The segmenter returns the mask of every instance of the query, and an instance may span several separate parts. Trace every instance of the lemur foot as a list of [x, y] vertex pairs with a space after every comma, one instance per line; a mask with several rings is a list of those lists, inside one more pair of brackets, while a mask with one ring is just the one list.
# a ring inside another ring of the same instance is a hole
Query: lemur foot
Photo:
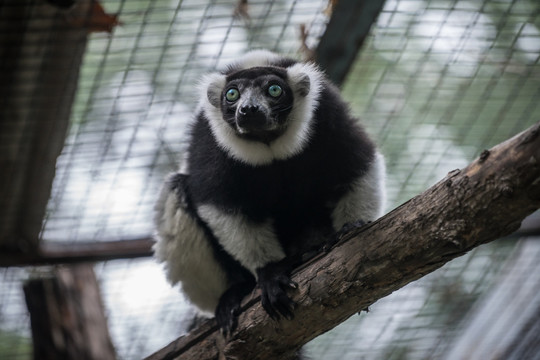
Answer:
[[272, 319], [277, 320], [284, 317], [290, 320], [294, 317], [293, 311], [296, 304], [291, 300], [287, 294], [287, 290], [291, 289], [295, 289], [299, 286], [290, 279], [290, 266], [284, 262], [271, 263], [258, 270], [258, 285], [261, 290], [261, 302], [264, 309]]

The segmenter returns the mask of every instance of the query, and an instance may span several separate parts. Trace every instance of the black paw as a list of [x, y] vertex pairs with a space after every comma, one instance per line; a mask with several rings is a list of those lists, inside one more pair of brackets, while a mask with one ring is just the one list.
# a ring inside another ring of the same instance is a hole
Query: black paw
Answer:
[[216, 320], [224, 336], [227, 337], [235, 330], [238, 324], [237, 317], [240, 311], [240, 307], [242, 299], [253, 290], [254, 286], [252, 282], [245, 282], [241, 283], [238, 283], [234, 285], [222, 294], [218, 303], [215, 313]]
[[295, 289], [299, 286], [290, 279], [290, 270], [288, 265], [282, 262], [268, 264], [264, 267], [257, 270], [258, 278], [258, 285], [261, 290], [261, 302], [264, 309], [272, 319], [277, 320], [284, 317], [290, 320], [294, 317], [293, 311], [296, 304], [289, 298], [286, 291], [290, 289]]
[[359, 228], [367, 224], [362, 220], [356, 220], [358, 221], [349, 222], [344, 224], [341, 229], [331, 236], [326, 242], [323, 246], [323, 250], [326, 252], [330, 251], [334, 245], [335, 245], [341, 240], [344, 235], [348, 233], [352, 230], [356, 228]]

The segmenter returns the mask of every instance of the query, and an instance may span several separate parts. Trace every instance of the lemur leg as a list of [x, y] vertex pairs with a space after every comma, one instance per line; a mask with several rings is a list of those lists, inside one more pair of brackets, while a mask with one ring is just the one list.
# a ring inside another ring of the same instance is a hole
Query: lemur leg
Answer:
[[223, 294], [220, 298], [215, 313], [216, 320], [221, 329], [223, 334], [227, 337], [229, 335], [236, 329], [238, 322], [237, 317], [240, 311], [242, 299], [250, 293], [255, 288], [255, 281], [251, 280], [246, 280], [246, 281], [234, 284], [227, 290]]

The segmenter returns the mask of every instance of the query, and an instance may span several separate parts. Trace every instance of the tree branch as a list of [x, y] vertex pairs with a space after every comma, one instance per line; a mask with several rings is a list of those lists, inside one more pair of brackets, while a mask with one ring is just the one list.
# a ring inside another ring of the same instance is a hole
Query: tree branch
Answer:
[[291, 295], [297, 304], [294, 320], [271, 321], [261, 307], [258, 293], [245, 300], [239, 319], [239, 328], [227, 342], [212, 321], [208, 321], [193, 332], [177, 340], [146, 359], [151, 360], [174, 358], [185, 359], [245, 358], [254, 359], [288, 359], [294, 351], [313, 338], [331, 329], [352, 315], [366, 308], [381, 298], [440, 267], [453, 258], [463, 255], [473, 248], [511, 233], [517, 229], [524, 218], [540, 207], [540, 122], [524, 132], [482, 154], [466, 168], [452, 171], [447, 177], [420, 195], [415, 197], [375, 222], [351, 232], [327, 254], [321, 254], [296, 271], [292, 279], [299, 284], [299, 289]]

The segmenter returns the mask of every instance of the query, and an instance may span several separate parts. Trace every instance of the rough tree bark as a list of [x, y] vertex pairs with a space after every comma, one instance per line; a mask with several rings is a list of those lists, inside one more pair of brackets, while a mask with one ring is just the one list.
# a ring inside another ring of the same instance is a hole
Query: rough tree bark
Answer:
[[524, 132], [482, 154], [466, 168], [450, 172], [448, 176], [422, 194], [410, 200], [372, 224], [349, 232], [329, 253], [320, 255], [296, 271], [293, 278], [299, 285], [298, 290], [291, 294], [297, 305], [294, 320], [271, 321], [262, 308], [258, 294], [254, 293], [243, 305], [238, 329], [229, 340], [224, 339], [213, 321], [209, 321], [191, 333], [178, 339], [146, 359], [151, 360], [176, 358], [183, 359], [286, 359], [291, 357], [294, 351], [313, 338], [331, 329], [352, 315], [366, 308], [381, 298], [440, 267], [450, 260], [466, 253], [473, 248], [511, 233], [517, 229], [524, 218], [540, 207], [540, 122]]

